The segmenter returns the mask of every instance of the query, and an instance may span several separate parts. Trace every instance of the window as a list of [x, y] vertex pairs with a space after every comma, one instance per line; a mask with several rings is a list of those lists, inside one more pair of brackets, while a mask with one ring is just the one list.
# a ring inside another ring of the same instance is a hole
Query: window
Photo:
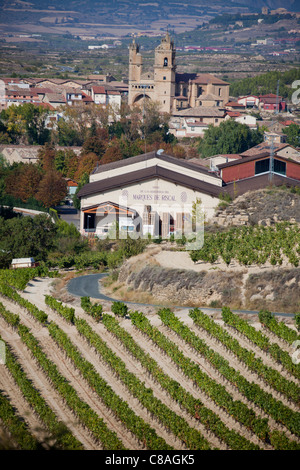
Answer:
[[264, 159], [266, 160], [262, 160], [255, 162], [255, 175], [267, 172], [269, 171], [270, 164], [270, 160], [268, 159]]
[[168, 66], [168, 58], [164, 58], [164, 67]]
[[[270, 160], [268, 157], [268, 159], [257, 161], [255, 164], [255, 172], [256, 176], [258, 174], [265, 173], [270, 171]], [[274, 164], [273, 169], [274, 173], [277, 173], [286, 176], [286, 163], [276, 159], [274, 159]]]
[[286, 176], [286, 163], [276, 159], [274, 159], [274, 172]]
[[166, 76], [163, 76], [163, 80], [166, 80]]
[[90, 231], [94, 232], [95, 230], [95, 214], [89, 214], [85, 213], [84, 216], [84, 228], [86, 231]]

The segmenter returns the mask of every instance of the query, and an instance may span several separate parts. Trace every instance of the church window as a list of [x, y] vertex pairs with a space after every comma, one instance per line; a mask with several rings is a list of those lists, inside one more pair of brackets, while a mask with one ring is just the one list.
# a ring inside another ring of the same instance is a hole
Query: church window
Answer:
[[168, 66], [168, 58], [164, 58], [164, 66]]
[[166, 78], [167, 77], [163, 76], [163, 80], [166, 80]]

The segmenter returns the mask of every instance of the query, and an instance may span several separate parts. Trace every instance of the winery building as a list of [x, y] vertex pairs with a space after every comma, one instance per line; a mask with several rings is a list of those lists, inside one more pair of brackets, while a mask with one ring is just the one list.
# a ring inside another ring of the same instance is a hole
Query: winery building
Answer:
[[195, 203], [201, 201], [201, 206], [207, 218], [211, 217], [220, 201], [219, 196], [223, 189], [222, 179], [215, 173], [198, 163], [194, 163], [172, 157], [160, 151], [147, 153], [123, 160], [103, 165], [99, 165], [90, 176], [89, 182], [79, 191], [78, 196], [81, 200], [81, 210], [80, 229], [82, 234], [92, 232], [99, 236], [107, 234], [113, 229], [115, 223], [119, 223], [119, 228], [129, 232], [136, 232], [142, 235], [151, 234], [167, 237], [170, 232], [182, 230], [187, 224], [191, 224], [192, 213]]
[[97, 166], [89, 177], [89, 182], [77, 193], [81, 201], [80, 230], [83, 235], [91, 234], [100, 237], [114, 237], [117, 227], [124, 233], [134, 233], [138, 236], [161, 236], [166, 239], [171, 233], [194, 232], [193, 224], [195, 219], [195, 204], [200, 207], [206, 221], [212, 218], [220, 201], [220, 195], [227, 193], [233, 197], [240, 195], [248, 191], [267, 187], [271, 183], [277, 186], [300, 186], [300, 163], [284, 157], [276, 155], [270, 160], [270, 153], [238, 158], [218, 165], [212, 170], [197, 162], [175, 158], [158, 150], [119, 161]]

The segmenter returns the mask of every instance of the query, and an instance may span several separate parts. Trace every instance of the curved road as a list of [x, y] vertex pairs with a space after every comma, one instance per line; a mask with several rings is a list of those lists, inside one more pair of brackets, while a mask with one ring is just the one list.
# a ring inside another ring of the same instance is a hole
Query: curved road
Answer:
[[[101, 285], [99, 281], [108, 274], [102, 273], [100, 274], [95, 274], [85, 275], [71, 279], [67, 285], [68, 292], [73, 295], [81, 297], [85, 296], [97, 299], [109, 301], [111, 302], [116, 301], [121, 301], [118, 299], [112, 298], [101, 293]], [[163, 306], [152, 304], [147, 304], [135, 302], [129, 302], [127, 301], [123, 303], [132, 305], [136, 305], [156, 307], [158, 308]], [[258, 311], [242, 310], [233, 310], [233, 312], [237, 313], [254, 314], [258, 314]], [[289, 317], [294, 317], [294, 314], [273, 312], [274, 315]], [[218, 308], [200, 307], [202, 311], [222, 311]], [[187, 310], [195, 307], [179, 306], [172, 306], [173, 309], [178, 308], [182, 309]]]

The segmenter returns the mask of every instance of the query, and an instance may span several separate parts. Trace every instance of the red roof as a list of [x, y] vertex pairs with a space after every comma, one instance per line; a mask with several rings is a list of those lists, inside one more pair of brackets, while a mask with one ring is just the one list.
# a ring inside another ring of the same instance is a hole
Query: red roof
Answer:
[[285, 121], [281, 122], [282, 125], [286, 127], [287, 126], [292, 125], [290, 124], [300, 125], [294, 121], [290, 120]]
[[105, 94], [106, 92], [105, 88], [102, 86], [93, 86], [92, 89], [95, 94]]
[[275, 94], [269, 93], [271, 94], [260, 95], [259, 98], [275, 98], [278, 96]]
[[82, 93], [82, 100], [86, 102], [88, 102], [86, 101], [92, 102], [94, 101], [91, 96], [87, 95], [84, 93]]
[[29, 89], [37, 94], [41, 94], [52, 93], [56, 91], [54, 89], [38, 87], [32, 87]]
[[244, 105], [237, 102], [229, 102], [225, 104], [225, 106], [238, 107], [244, 108], [245, 107]]
[[42, 107], [50, 110], [54, 110], [55, 109], [50, 103], [38, 102], [34, 102], [36, 103], [31, 103], [37, 106], [42, 106]]
[[226, 114], [231, 117], [238, 117], [242, 115], [240, 112], [236, 111], [227, 111]]

